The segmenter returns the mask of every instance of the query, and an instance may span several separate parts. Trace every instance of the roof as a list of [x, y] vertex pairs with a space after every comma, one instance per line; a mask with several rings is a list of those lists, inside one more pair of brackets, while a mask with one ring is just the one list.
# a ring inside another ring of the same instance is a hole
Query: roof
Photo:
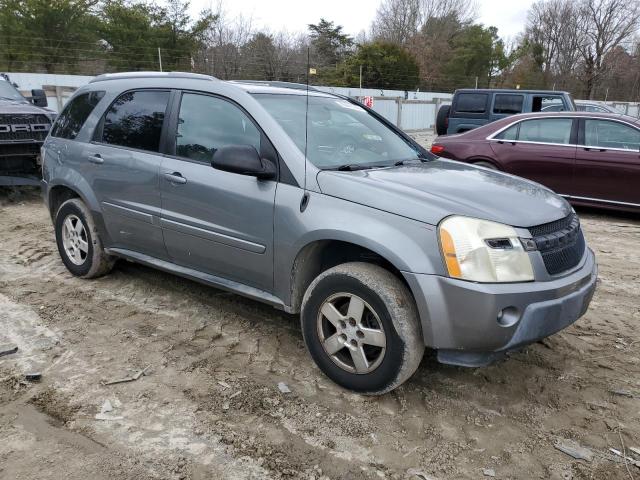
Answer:
[[103, 74], [95, 77], [88, 83], [94, 83], [103, 81], [129, 79], [154, 78], [169, 79], [173, 78], [180, 79], [191, 79], [209, 81], [217, 81], [215, 77], [207, 75], [185, 72], [166, 72], [144, 71], [138, 72], [127, 72]]
[[565, 91], [543, 90], [534, 90], [512, 89], [480, 89], [466, 88], [464, 89], [456, 89], [455, 93], [461, 92], [462, 93], [514, 93], [537, 94], [569, 94]]
[[307, 93], [311, 96], [318, 97], [335, 97], [339, 95], [326, 92], [323, 92], [311, 86], [307, 88], [306, 84], [283, 82], [277, 82], [243, 81], [229, 81], [228, 83], [232, 84], [250, 93], [266, 93], [277, 94], [300, 95], [306, 95]]
[[[619, 119], [633, 123], [637, 123], [638, 119], [625, 115], [621, 113], [599, 112], [573, 111], [560, 111], [558, 112], [531, 112], [508, 116], [504, 119], [523, 118], [535, 118], [540, 117], [544, 118], [553, 117], [588, 117], [608, 119]], [[504, 120], [501, 119], [497, 121]]]
[[601, 119], [618, 120], [640, 128], [640, 120], [623, 114], [615, 113], [590, 112], [578, 111], [565, 111], [563, 112], [531, 112], [508, 116], [482, 126], [469, 132], [473, 132], [479, 130], [483, 131], [490, 130], [497, 130], [506, 125], [516, 121], [525, 119], [548, 118], [592, 118]]

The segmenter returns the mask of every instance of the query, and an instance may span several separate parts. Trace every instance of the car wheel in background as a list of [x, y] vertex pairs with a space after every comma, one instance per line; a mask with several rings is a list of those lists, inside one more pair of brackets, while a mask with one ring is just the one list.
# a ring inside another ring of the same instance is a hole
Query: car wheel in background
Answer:
[[436, 133], [439, 135], [446, 135], [448, 128], [448, 119], [450, 111], [450, 105], [442, 105], [438, 111], [436, 118]]
[[115, 263], [115, 259], [107, 254], [104, 250], [91, 214], [85, 204], [79, 198], [73, 198], [63, 203], [57, 211], [55, 221], [55, 234], [59, 253], [66, 267], [73, 275], [84, 278], [94, 278], [104, 275], [110, 271]]
[[489, 162], [485, 161], [477, 161], [472, 163], [474, 164], [474, 165], [482, 167], [493, 170], [498, 170], [497, 166]]
[[385, 393], [404, 383], [416, 370], [423, 356], [424, 346], [414, 299], [405, 284], [389, 271], [377, 265], [365, 263], [346, 263], [325, 271], [312, 282], [304, 295], [301, 317], [304, 340], [311, 355], [321, 370], [336, 383], [346, 388], [365, 394], [376, 395]]

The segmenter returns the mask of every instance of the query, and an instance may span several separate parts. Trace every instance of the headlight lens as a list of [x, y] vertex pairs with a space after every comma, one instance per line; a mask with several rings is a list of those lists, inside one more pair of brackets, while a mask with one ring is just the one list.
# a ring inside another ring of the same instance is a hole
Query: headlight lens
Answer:
[[472, 281], [492, 283], [534, 281], [533, 269], [528, 254], [524, 249], [513, 227], [489, 221], [459, 216], [452, 216], [444, 220], [439, 227], [440, 246], [446, 267], [451, 277]]

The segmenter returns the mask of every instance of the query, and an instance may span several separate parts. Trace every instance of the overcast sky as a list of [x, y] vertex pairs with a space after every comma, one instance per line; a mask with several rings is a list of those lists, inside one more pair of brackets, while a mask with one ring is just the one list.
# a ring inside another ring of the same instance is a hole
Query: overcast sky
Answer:
[[[232, 16], [239, 14], [252, 17], [255, 25], [273, 30], [285, 29], [293, 33], [305, 31], [307, 24], [316, 22], [322, 17], [344, 26], [346, 31], [355, 36], [362, 30], [368, 31], [378, 5], [379, 0], [223, 0], [224, 9]], [[478, 0], [481, 24], [497, 26], [502, 37], [513, 37], [521, 30], [526, 20], [526, 13], [533, 0]], [[191, 11], [195, 15], [205, 8], [217, 6], [217, 0], [191, 0]]]

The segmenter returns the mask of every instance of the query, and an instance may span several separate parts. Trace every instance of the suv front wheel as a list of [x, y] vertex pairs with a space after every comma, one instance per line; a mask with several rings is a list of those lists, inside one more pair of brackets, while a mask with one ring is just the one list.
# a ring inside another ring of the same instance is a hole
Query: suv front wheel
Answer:
[[57, 211], [55, 221], [55, 234], [59, 253], [64, 264], [73, 275], [84, 278], [95, 278], [107, 274], [113, 267], [115, 259], [104, 251], [98, 232], [90, 212], [82, 200], [74, 198], [63, 203]]
[[336, 383], [346, 388], [366, 394], [379, 395], [394, 389], [410, 378], [417, 368], [423, 356], [424, 346], [414, 300], [406, 286], [392, 273], [377, 265], [365, 263], [347, 263], [327, 270], [317, 277], [308, 288], [303, 299], [301, 318], [304, 339], [311, 356], [322, 371]]

